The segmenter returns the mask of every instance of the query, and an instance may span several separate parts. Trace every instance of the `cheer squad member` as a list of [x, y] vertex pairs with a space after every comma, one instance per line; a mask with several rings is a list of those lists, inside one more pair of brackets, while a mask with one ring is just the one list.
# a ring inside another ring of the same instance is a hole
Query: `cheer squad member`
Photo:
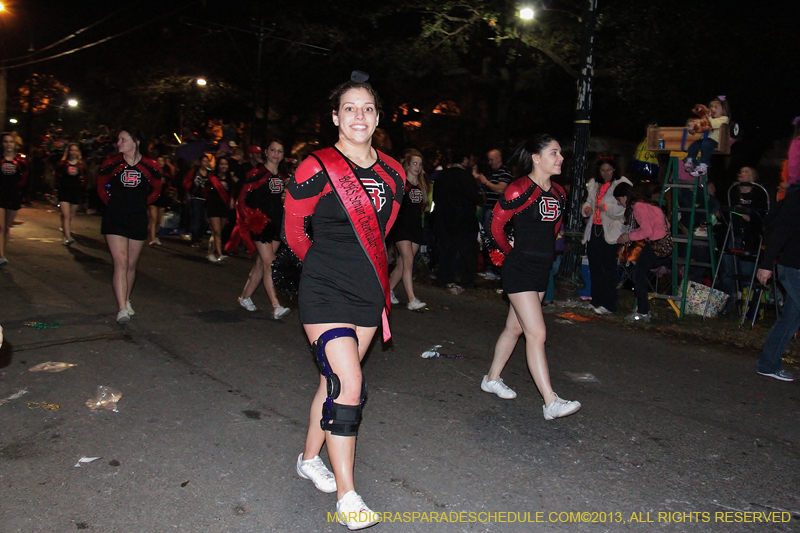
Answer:
[[2, 142], [3, 158], [0, 162], [0, 266], [8, 263], [5, 253], [10, 234], [10, 229], [21, 206], [21, 189], [27, 181], [29, 169], [26, 159], [18, 154], [15, 137], [10, 133], [2, 133]]
[[259, 162], [255, 168], [248, 173], [239, 200], [242, 206], [243, 223], [240, 230], [249, 232], [258, 253], [255, 264], [251, 271], [239, 301], [240, 305], [249, 311], [258, 310], [250, 298], [262, 281], [273, 308], [273, 318], [277, 320], [287, 315], [291, 310], [280, 305], [272, 279], [272, 265], [277, 250], [281, 243], [281, 227], [283, 219], [283, 204], [282, 195], [287, 177], [280, 167], [284, 156], [284, 149], [281, 141], [273, 141], [268, 144], [266, 151], [267, 161], [266, 165]]
[[127, 323], [134, 312], [131, 306], [130, 296], [134, 283], [138, 258], [147, 236], [149, 220], [147, 206], [158, 198], [161, 188], [161, 175], [157, 161], [144, 156], [141, 151], [144, 146], [142, 133], [133, 128], [124, 128], [119, 131], [117, 143], [119, 154], [108, 158], [100, 165], [97, 183], [98, 194], [107, 207], [103, 216], [100, 232], [105, 236], [113, 260], [114, 270], [112, 283], [119, 309], [116, 321], [121, 324]]
[[[545, 403], [543, 407], [544, 418], [548, 420], [573, 414], [581, 408], [580, 402], [562, 400], [552, 389], [545, 351], [546, 332], [541, 303], [547, 287], [550, 269], [554, 258], [556, 236], [561, 225], [565, 194], [562, 188], [551, 180], [551, 176], [560, 175], [563, 159], [559, 143], [552, 136], [540, 134], [521, 145], [517, 151], [519, 164], [518, 171], [528, 175], [512, 182], [505, 190], [503, 196], [494, 207], [491, 226], [492, 234], [500, 249], [506, 256], [502, 263], [502, 285], [511, 303], [505, 327], [496, 344], [493, 360], [489, 372], [483, 379], [481, 385], [482, 390], [493, 393], [504, 399], [516, 398], [516, 393], [504, 384], [499, 376], [512, 353], [521, 334], [525, 335], [528, 368]], [[514, 226], [514, 245], [510, 243], [503, 228], [510, 220]]]
[[428, 197], [422, 155], [419, 151], [412, 149], [406, 152], [402, 165], [406, 173], [405, 193], [397, 222], [391, 236], [399, 252], [395, 267], [390, 276], [391, 304], [399, 304], [393, 289], [402, 280], [409, 302], [407, 306], [408, 310], [418, 310], [425, 307], [426, 303], [419, 300], [415, 295], [413, 288], [413, 273], [414, 259], [422, 242], [423, 235], [422, 216]]
[[[288, 186], [284, 230], [287, 244], [304, 263], [299, 288], [300, 320], [313, 347], [322, 376], [311, 406], [309, 426], [304, 451], [297, 459], [297, 473], [310, 480], [323, 492], [337, 492], [339, 521], [352, 529], [362, 529], [379, 521], [355, 491], [353, 474], [356, 440], [366, 390], [360, 364], [378, 327], [382, 322], [384, 340], [389, 340], [388, 315], [390, 304], [388, 265], [384, 236], [391, 229], [401, 205], [404, 191], [404, 171], [397, 162], [372, 147], [372, 137], [379, 121], [379, 98], [369, 84], [350, 81], [337, 87], [331, 97], [333, 124], [338, 127], [339, 139], [334, 147], [315, 152], [302, 163]], [[329, 472], [319, 457], [322, 444], [326, 444], [334, 476]], [[309, 220], [313, 230], [313, 243], [304, 228]]]
[[55, 179], [58, 190], [58, 196], [64, 239], [62, 244], [69, 247], [74, 241], [71, 235], [72, 223], [76, 215], [78, 207], [84, 200], [84, 192], [86, 181], [87, 168], [83, 161], [78, 143], [69, 143], [65, 150], [62, 158], [57, 164], [55, 170]]
[[197, 248], [201, 245], [199, 243], [205, 224], [205, 207], [206, 199], [204, 195], [206, 190], [206, 184], [211, 173], [211, 164], [210, 159], [207, 155], [203, 155], [198, 162], [185, 176], [182, 184], [188, 193], [188, 199], [189, 217], [191, 240], [191, 246]]
[[212, 234], [209, 243], [207, 260], [213, 263], [218, 263], [226, 259], [222, 252], [222, 229], [232, 204], [230, 191], [233, 184], [229, 164], [228, 156], [221, 156], [217, 158], [214, 173], [210, 175], [204, 194], [206, 198], [206, 214]]
[[149, 225], [148, 229], [149, 235], [149, 246], [162, 246], [161, 240], [157, 236], [161, 226], [161, 222], [166, 208], [170, 206], [171, 201], [170, 194], [173, 175], [171, 167], [164, 156], [160, 156], [156, 159], [161, 173], [161, 191], [159, 196], [152, 204], [148, 206], [149, 216]]

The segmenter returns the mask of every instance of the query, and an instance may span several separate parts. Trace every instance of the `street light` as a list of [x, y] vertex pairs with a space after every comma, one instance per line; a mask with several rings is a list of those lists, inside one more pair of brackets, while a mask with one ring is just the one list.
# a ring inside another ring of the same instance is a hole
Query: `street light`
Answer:
[[529, 8], [525, 7], [527, 8], [522, 8], [519, 13], [519, 17], [524, 20], [532, 20], [534, 17], [534, 10], [531, 8]]
[[196, 81], [197, 85], [201, 86], [205, 86], [207, 85], [207, 81], [203, 78], [198, 78]]
[[18, 123], [18, 120], [15, 118], [10, 118], [9, 121], [9, 123], [14, 124]]
[[67, 105], [71, 107], [75, 107], [78, 106], [78, 101], [74, 99], [70, 99], [67, 101]]

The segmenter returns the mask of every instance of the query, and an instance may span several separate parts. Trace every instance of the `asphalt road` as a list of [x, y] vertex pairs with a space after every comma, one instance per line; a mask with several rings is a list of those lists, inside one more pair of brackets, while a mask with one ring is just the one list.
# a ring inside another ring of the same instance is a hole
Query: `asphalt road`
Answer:
[[[143, 250], [132, 300], [136, 313], [127, 328], [116, 324], [109, 253], [99, 231], [99, 217], [79, 215], [73, 247], [62, 247], [57, 212], [42, 206], [21, 210], [7, 254], [10, 264], [0, 268], [0, 320], [7, 338], [0, 354], [0, 399], [26, 388], [26, 395], [0, 406], [0, 532], [335, 532], [347, 530], [327, 518], [335, 509], [335, 495], [322, 494], [295, 474], [295, 460], [302, 449], [317, 373], [293, 303], [285, 320], [271, 321], [266, 312], [247, 313], [236, 302], [252, 263], [233, 257], [223, 266], [212, 265], [183, 241], [164, 239], [164, 247]], [[435, 532], [526, 531], [605, 532], [800, 531], [800, 388], [754, 374], [754, 355], [721, 347], [693, 345], [602, 322], [572, 323], [547, 314], [549, 359], [554, 388], [562, 397], [582, 401], [583, 410], [568, 418], [545, 422], [540, 398], [525, 365], [521, 342], [502, 377], [520, 396], [511, 402], [483, 392], [479, 388], [508, 309], [501, 297], [456, 296], [424, 285], [418, 293], [430, 305], [426, 313], [412, 313], [402, 306], [392, 314], [393, 345], [374, 344], [363, 366], [370, 391], [358, 442], [356, 488], [374, 510], [393, 514], [371, 531]], [[100, 384], [120, 390], [119, 412], [91, 411], [85, 404]], [[28, 372], [30, 367], [50, 360], [78, 365], [60, 373]], [[438, 343], [453, 358], [423, 359], [420, 354]], [[567, 373], [592, 373], [600, 383], [574, 382]], [[269, 306], [262, 290], [253, 299], [260, 308]], [[39, 329], [25, 325], [31, 321], [58, 327]], [[81, 457], [101, 457], [76, 469]]]

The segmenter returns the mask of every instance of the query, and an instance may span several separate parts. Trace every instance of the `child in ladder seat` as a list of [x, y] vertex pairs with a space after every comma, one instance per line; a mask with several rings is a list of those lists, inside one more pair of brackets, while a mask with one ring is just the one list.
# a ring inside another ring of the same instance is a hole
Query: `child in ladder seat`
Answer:
[[[711, 100], [709, 104], [710, 117], [709, 121], [712, 128], [708, 135], [694, 142], [689, 146], [688, 151], [687, 158], [683, 160], [685, 170], [695, 177], [706, 174], [709, 165], [712, 152], [718, 147], [720, 138], [720, 127], [724, 124], [728, 124], [730, 120], [730, 108], [725, 95], [721, 95]], [[698, 153], [700, 153], [699, 162], [698, 166]]]

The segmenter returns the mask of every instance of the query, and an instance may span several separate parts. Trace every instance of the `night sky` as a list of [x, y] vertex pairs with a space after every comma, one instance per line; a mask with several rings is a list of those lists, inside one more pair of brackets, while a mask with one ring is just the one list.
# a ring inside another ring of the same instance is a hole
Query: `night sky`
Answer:
[[[105, 18], [109, 19], [54, 48], [30, 56], [37, 59], [82, 46], [143, 24], [141, 29], [92, 48], [38, 64], [9, 70], [9, 94], [13, 97], [19, 84], [32, 72], [51, 74], [68, 86], [92, 118], [116, 107], [108, 99], [124, 85], [134, 86], [148, 74], [169, 73], [223, 80], [247, 96], [253, 92], [257, 45], [256, 35], [242, 31], [216, 32], [210, 22], [252, 31], [252, 22], [264, 19], [272, 35], [283, 39], [307, 39], [333, 49], [328, 55], [276, 40], [267, 41], [263, 50], [264, 82], [270, 85], [270, 103], [293, 115], [324, 110], [327, 91], [356, 67], [371, 73], [377, 89], [392, 107], [404, 101], [424, 102], [440, 96], [457, 95], [467, 107], [479, 99], [463, 97], [464, 82], [432, 74], [405, 81], [379, 53], [365, 53], [353, 61], [347, 48], [336, 43], [342, 31], [371, 32], [361, 17], [378, 3], [360, 1], [304, 2], [225, 0], [100, 1], [4, 0], [8, 12], [0, 14], [0, 59], [25, 57], [32, 46], [36, 51]], [[637, 21], [635, 11], [641, 4], [632, 0], [599, 0], [600, 12], [630, 6], [627, 17], [598, 31], [598, 68], [604, 67], [603, 51], [625, 41], [625, 33], [641, 26], [658, 28], [627, 47], [659, 47], [651, 63], [637, 58], [631, 84], [652, 77], [647, 94], [624, 94], [623, 80], [597, 77], [592, 133], [635, 141], [643, 137], [648, 121], [668, 125], [682, 125], [694, 103], [707, 103], [712, 96], [726, 93], [743, 134], [733, 156], [741, 163], [754, 164], [780, 142], [788, 143], [792, 118], [800, 114], [798, 74], [800, 2], [719, 2], [671, 0], [653, 3], [670, 7], [662, 21]], [[506, 122], [507, 135], [525, 135], [545, 129], [570, 138], [575, 89], [574, 80], [548, 65], [539, 80], [513, 93], [512, 114], [520, 120]], [[375, 35], [376, 48], [395, 37], [403, 39], [418, 28], [411, 18], [397, 18]], [[318, 31], [313, 35], [287, 34], [287, 30], [307, 22], [317, 24], [330, 19], [329, 31]], [[467, 51], [461, 60], [473, 79], [480, 70], [479, 53], [472, 58]], [[476, 93], [495, 91], [493, 85], [477, 86]]]

